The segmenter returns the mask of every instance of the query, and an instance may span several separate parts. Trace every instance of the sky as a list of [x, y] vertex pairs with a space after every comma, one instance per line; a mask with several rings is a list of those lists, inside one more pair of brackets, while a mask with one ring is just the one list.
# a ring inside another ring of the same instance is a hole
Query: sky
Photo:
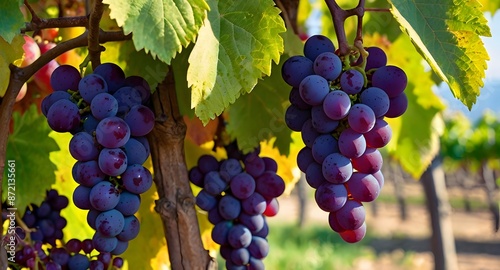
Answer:
[[500, 12], [497, 12], [492, 19], [491, 13], [485, 13], [485, 17], [488, 19], [492, 37], [482, 39], [484, 43], [491, 60], [487, 62], [488, 67], [484, 81], [484, 86], [481, 90], [481, 94], [477, 99], [477, 103], [473, 105], [471, 111], [457, 99], [454, 97], [446, 83], [441, 84], [440, 86], [435, 88], [435, 93], [439, 95], [448, 106], [447, 113], [458, 111], [462, 111], [471, 121], [475, 121], [480, 118], [484, 111], [484, 110], [489, 109], [500, 115]]

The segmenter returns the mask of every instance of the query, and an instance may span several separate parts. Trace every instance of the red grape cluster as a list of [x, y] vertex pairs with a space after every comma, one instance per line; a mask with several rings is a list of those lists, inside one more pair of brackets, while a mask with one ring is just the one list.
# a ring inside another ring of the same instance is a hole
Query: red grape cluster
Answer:
[[263, 259], [268, 255], [269, 247], [267, 240], [269, 230], [265, 216], [274, 216], [278, 211], [278, 202], [276, 198], [284, 192], [285, 184], [282, 178], [277, 174], [277, 162], [267, 157], [259, 157], [259, 149], [239, 159], [231, 158], [219, 161], [210, 155], [204, 155], [199, 158], [198, 164], [189, 171], [190, 182], [202, 188], [196, 197], [196, 203], [199, 208], [208, 212], [208, 220], [215, 225], [212, 231], [212, 240], [221, 245], [220, 254], [226, 261], [226, 269], [264, 269]]
[[79, 185], [74, 191], [72, 200], [79, 209], [89, 210], [87, 218], [88, 224], [97, 231], [92, 238], [94, 248], [101, 252], [110, 252], [116, 255], [123, 253], [128, 248], [128, 242], [138, 235], [140, 224], [134, 214], [138, 211], [140, 204], [140, 195], [148, 190], [153, 182], [151, 173], [143, 164], [150, 154], [149, 143], [145, 136], [153, 129], [155, 118], [154, 114], [147, 106], [150, 95], [150, 87], [143, 78], [136, 76], [125, 77], [123, 70], [117, 64], [105, 63], [98, 66], [91, 74], [81, 77], [77, 69], [68, 65], [62, 65], [55, 69], [51, 78], [51, 84], [54, 91], [43, 100], [41, 108], [50, 127], [57, 132], [71, 132], [73, 136], [69, 144], [69, 152], [77, 161], [72, 169], [73, 178]]
[[309, 38], [304, 45], [304, 56], [297, 55], [288, 59], [282, 66], [282, 76], [285, 82], [293, 87], [289, 97], [291, 104], [286, 111], [285, 120], [290, 129], [300, 132], [305, 146], [297, 156], [298, 167], [305, 173], [308, 184], [315, 189], [315, 199], [318, 206], [329, 214], [329, 225], [347, 242], [359, 242], [364, 236], [366, 231], [364, 202], [370, 202], [376, 199], [384, 183], [384, 178], [381, 172], [383, 162], [381, 153], [377, 149], [386, 146], [392, 136], [391, 128], [384, 119], [401, 116], [407, 110], [408, 102], [405, 92], [407, 77], [404, 71], [398, 67], [387, 64], [387, 57], [382, 49], [375, 47], [365, 48], [369, 56], [365, 58], [355, 54], [358, 58], [353, 61], [349, 56], [339, 57], [331, 40], [321, 35], [316, 35]]
[[14, 256], [14, 261], [10, 263], [14, 270], [20, 267], [25, 267], [32, 269], [58, 270], [63, 269], [81, 270], [92, 269], [90, 270], [107, 269], [111, 265], [116, 268], [121, 268], [124, 260], [120, 257], [115, 257], [109, 252], [100, 252], [95, 256], [93, 241], [89, 239], [81, 241], [77, 239], [71, 239], [62, 245], [63, 235], [63, 230], [67, 224], [67, 220], [60, 215], [61, 210], [67, 207], [69, 202], [67, 197], [58, 194], [55, 189], [47, 191], [45, 200], [39, 205], [30, 204], [27, 208], [22, 219], [27, 228], [31, 230], [28, 237], [26, 237], [27, 232], [20, 228], [16, 228], [17, 244], [17, 249]]

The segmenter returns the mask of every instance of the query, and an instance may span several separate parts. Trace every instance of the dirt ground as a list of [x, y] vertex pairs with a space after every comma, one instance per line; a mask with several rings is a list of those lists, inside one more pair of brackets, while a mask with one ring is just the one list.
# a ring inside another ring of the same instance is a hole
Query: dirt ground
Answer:
[[[433, 257], [429, 238], [431, 234], [429, 217], [423, 206], [413, 205], [408, 205], [407, 220], [401, 220], [398, 205], [389, 203], [377, 203], [377, 216], [374, 216], [370, 204], [367, 204], [367, 228], [377, 237], [371, 244], [377, 254], [376, 259], [361, 259], [355, 262], [354, 270], [434, 270]], [[491, 215], [488, 211], [479, 211], [475, 210], [470, 214], [461, 209], [454, 209], [452, 213], [453, 231], [455, 239], [459, 270], [500, 270], [500, 232], [494, 233]], [[298, 201], [295, 195], [280, 198], [280, 210], [277, 216], [273, 219], [293, 222], [297, 222], [298, 212]], [[318, 208], [313, 200], [309, 198], [306, 210], [306, 223], [327, 224], [327, 214]], [[421, 186], [417, 183], [405, 185], [405, 194], [415, 194], [421, 192]], [[394, 194], [390, 185], [386, 185], [382, 193]], [[450, 190], [450, 196], [454, 196], [458, 191]]]

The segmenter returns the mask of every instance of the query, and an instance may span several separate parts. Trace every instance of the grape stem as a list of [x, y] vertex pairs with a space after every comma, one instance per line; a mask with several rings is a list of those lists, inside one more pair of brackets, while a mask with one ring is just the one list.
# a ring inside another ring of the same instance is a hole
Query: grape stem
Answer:
[[103, 13], [104, 6], [101, 0], [96, 0], [94, 6], [93, 10], [90, 14], [88, 32], [89, 32], [88, 37], [88, 47], [90, 59], [92, 63], [92, 68], [95, 69], [101, 63], [100, 60], [101, 51], [103, 50], [99, 43], [99, 34], [100, 30], [99, 26]]
[[359, 47], [355, 44], [362, 44], [362, 24], [365, 8], [365, 0], [360, 0], [357, 6], [354, 8], [346, 10], [342, 9], [337, 3], [336, 0], [325, 0], [328, 7], [332, 16], [334, 27], [336, 33], [339, 46], [339, 53], [341, 56], [345, 56], [349, 54], [350, 50], [345, 31], [345, 21], [348, 17], [353, 16], [358, 16], [358, 21], [356, 37], [354, 43], [356, 47]]

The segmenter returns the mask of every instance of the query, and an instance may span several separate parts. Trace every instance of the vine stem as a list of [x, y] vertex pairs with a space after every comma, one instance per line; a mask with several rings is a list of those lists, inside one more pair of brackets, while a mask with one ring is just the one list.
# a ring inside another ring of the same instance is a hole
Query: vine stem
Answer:
[[[81, 35], [73, 39], [60, 43], [55, 47], [42, 55], [35, 61], [31, 64], [22, 68], [12, 65], [10, 67], [10, 75], [8, 87], [4, 97], [0, 101], [0, 126], [4, 128], [0, 128], [0, 171], [4, 171], [6, 160], [7, 143], [9, 135], [9, 125], [13, 110], [15, 100], [23, 84], [37, 71], [50, 61], [67, 51], [80, 47], [85, 47], [88, 43], [88, 32], [86, 32]], [[131, 35], [126, 35], [121, 31], [111, 31], [109, 32], [101, 30], [99, 36], [99, 42], [102, 43], [113, 41], [121, 41], [131, 39]], [[2, 192], [3, 174], [0, 173], [0, 193]], [[3, 230], [0, 226], [0, 233], [1, 235]]]
[[41, 19], [38, 21], [26, 22], [25, 27], [20, 30], [22, 34], [23, 33], [44, 29], [51, 28], [59, 28], [82, 27], [88, 27], [89, 20], [88, 16], [80, 16], [76, 17], [66, 17], [46, 19]]
[[358, 16], [358, 24], [356, 38], [354, 43], [362, 43], [362, 20], [364, 15], [365, 7], [365, 0], [360, 0], [357, 6], [354, 8], [346, 10], [342, 9], [337, 3], [336, 0], [325, 0], [326, 3], [331, 13], [335, 31], [336, 33], [339, 46], [339, 54], [342, 56], [350, 54], [350, 48], [347, 39], [345, 31], [345, 21], [348, 17], [353, 16]]
[[90, 14], [89, 24], [88, 31], [89, 32], [88, 37], [88, 43], [89, 57], [92, 64], [92, 68], [95, 69], [100, 63], [100, 57], [102, 49], [99, 43], [99, 33], [100, 29], [99, 26], [103, 13], [104, 6], [101, 0], [96, 0], [95, 2], [93, 11]]

